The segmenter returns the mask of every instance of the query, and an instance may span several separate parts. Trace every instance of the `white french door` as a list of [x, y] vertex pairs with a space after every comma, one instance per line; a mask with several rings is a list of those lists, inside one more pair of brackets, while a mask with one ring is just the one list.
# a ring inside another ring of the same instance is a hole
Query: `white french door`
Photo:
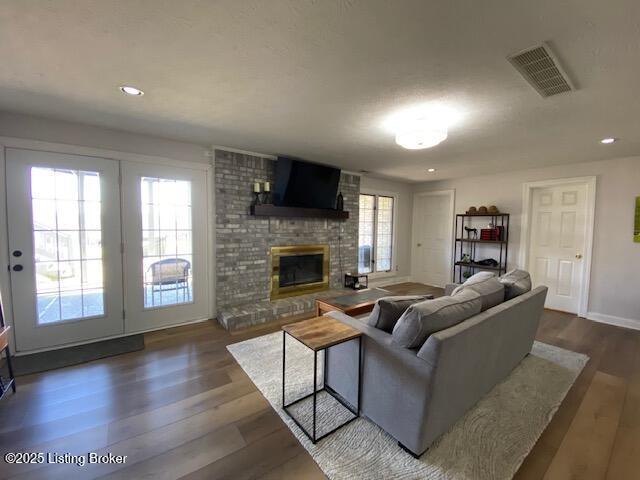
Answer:
[[8, 229], [12, 298], [17, 351], [25, 351], [45, 348], [120, 334], [124, 332], [123, 313], [121, 245], [118, 174], [118, 162], [100, 158], [16, 149], [6, 149]]
[[122, 162], [122, 185], [124, 244], [126, 330], [133, 332], [209, 318], [209, 300], [207, 236], [207, 194], [206, 175], [200, 170], [140, 163]]
[[203, 170], [110, 160], [95, 157], [6, 148], [6, 187], [11, 286], [16, 347], [21, 352], [53, 348], [209, 318], [208, 220], [207, 177]]

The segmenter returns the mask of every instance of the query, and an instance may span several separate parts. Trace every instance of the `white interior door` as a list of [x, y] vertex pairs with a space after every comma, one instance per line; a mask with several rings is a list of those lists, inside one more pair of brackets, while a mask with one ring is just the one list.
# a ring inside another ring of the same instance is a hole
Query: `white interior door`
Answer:
[[144, 330], [209, 318], [209, 301], [207, 195], [207, 179], [205, 171], [140, 163], [122, 162], [122, 183], [125, 280], [125, 325], [128, 332]]
[[583, 256], [585, 251], [586, 235], [587, 201], [586, 202], [587, 184], [568, 184], [534, 189], [531, 202], [530, 246], [528, 263], [534, 285], [547, 285], [549, 289], [546, 302], [546, 307], [577, 314], [579, 308], [584, 266]]
[[425, 193], [414, 195], [412, 276], [416, 281], [430, 285], [442, 287], [450, 281], [451, 275], [453, 212], [453, 191]]
[[6, 149], [8, 225], [12, 297], [17, 351], [26, 351], [91, 340], [123, 333], [122, 273], [118, 173], [118, 163], [108, 159], [17, 149]]

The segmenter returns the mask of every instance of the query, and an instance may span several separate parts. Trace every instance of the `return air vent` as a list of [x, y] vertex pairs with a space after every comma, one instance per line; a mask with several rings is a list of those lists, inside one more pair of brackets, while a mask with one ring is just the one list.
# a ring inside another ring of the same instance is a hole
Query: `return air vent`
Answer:
[[510, 62], [521, 74], [534, 89], [543, 97], [548, 97], [573, 90], [575, 89], [573, 85], [546, 43], [521, 51], [523, 52], [507, 57]]

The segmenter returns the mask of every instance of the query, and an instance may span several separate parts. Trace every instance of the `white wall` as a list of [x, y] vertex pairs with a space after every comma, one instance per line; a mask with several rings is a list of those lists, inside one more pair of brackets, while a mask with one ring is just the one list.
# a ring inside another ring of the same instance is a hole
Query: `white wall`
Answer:
[[640, 195], [640, 157], [627, 158], [518, 171], [486, 176], [477, 176], [419, 184], [414, 186], [414, 192], [447, 189], [456, 189], [456, 213], [463, 213], [469, 206], [496, 205], [503, 212], [511, 213], [509, 267], [517, 266], [521, 235], [523, 183], [551, 179], [586, 176], [597, 176], [594, 245], [590, 285], [589, 308], [590, 316], [595, 319], [614, 321], [624, 319], [638, 322], [640, 328], [640, 244], [633, 242], [633, 228], [635, 197]]
[[128, 133], [123, 131], [114, 130], [58, 120], [53, 120], [27, 115], [4, 112], [0, 112], [0, 136], [21, 138], [56, 143], [104, 149], [130, 153], [163, 157], [175, 160], [203, 163], [211, 162], [205, 155], [206, 147], [189, 143], [173, 141], [151, 136]]
[[396, 214], [396, 249], [394, 259], [398, 269], [392, 277], [384, 277], [385, 283], [393, 283], [393, 278], [407, 277], [411, 276], [411, 242], [413, 191], [411, 184], [398, 182], [370, 177], [362, 175], [360, 188], [362, 192], [383, 192], [395, 194], [397, 199]]

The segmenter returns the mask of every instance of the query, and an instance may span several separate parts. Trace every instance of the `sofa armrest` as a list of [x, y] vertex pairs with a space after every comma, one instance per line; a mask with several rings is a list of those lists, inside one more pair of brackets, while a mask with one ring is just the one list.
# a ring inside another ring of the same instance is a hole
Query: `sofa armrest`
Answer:
[[455, 288], [456, 288], [461, 284], [453, 283], [449, 283], [445, 285], [444, 291], [444, 295], [446, 296], [450, 296]]
[[[363, 350], [361, 368], [362, 376], [360, 404], [362, 414], [381, 427], [408, 448], [416, 452], [424, 429], [422, 421], [429, 403], [430, 387], [434, 365], [416, 355], [416, 350], [407, 349], [392, 342], [392, 335], [339, 312], [331, 312], [327, 314], [364, 333], [361, 338]], [[329, 348], [326, 352], [326, 385], [333, 389], [354, 406], [357, 399], [357, 372], [354, 368], [357, 364], [358, 346], [357, 342], [348, 342]]]

